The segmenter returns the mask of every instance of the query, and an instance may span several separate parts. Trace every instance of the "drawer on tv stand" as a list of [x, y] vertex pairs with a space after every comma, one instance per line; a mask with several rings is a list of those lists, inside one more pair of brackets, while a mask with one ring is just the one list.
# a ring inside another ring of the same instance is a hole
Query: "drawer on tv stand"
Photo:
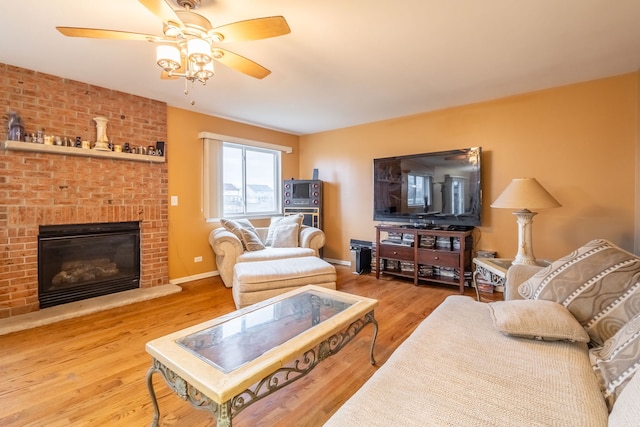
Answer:
[[436, 265], [446, 267], [458, 267], [460, 263], [459, 253], [455, 252], [451, 252], [431, 250], [418, 250], [418, 264]]
[[378, 249], [380, 258], [388, 258], [404, 260], [413, 260], [414, 256], [414, 248], [409, 246], [395, 245], [384, 244], [380, 244]]

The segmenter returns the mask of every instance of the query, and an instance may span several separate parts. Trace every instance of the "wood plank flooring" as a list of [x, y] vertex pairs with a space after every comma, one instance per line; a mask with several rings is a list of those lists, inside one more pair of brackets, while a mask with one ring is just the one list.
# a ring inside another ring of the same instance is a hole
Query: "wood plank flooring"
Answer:
[[[0, 426], [147, 426], [153, 418], [153, 410], [144, 379], [151, 360], [145, 350], [145, 343], [150, 340], [235, 310], [230, 289], [223, 286], [218, 276], [184, 285], [181, 293], [88, 315], [28, 330], [0, 336]], [[369, 350], [372, 328], [368, 325], [354, 340], [336, 355], [322, 362], [307, 376], [286, 388], [248, 407], [234, 419], [234, 426], [321, 426], [378, 368], [369, 364]], [[457, 294], [457, 288], [452, 286], [417, 286], [385, 276], [376, 281], [374, 274], [352, 275], [347, 267], [337, 266], [339, 290], [378, 299], [379, 303], [376, 313], [380, 328], [374, 352], [379, 367], [383, 364], [394, 350], [434, 308], [449, 295]], [[215, 426], [215, 421], [209, 413], [197, 410], [174, 394], [164, 383], [160, 375], [154, 375], [154, 382], [161, 413], [160, 426]], [[466, 294], [475, 297], [475, 290], [467, 289]], [[494, 299], [500, 299], [502, 294], [495, 294]]]

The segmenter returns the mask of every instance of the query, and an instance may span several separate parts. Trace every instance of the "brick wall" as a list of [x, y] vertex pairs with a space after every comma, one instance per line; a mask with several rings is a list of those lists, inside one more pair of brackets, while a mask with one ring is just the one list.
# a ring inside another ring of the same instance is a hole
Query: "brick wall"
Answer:
[[[0, 319], [38, 310], [37, 255], [37, 238], [39, 225], [129, 221], [141, 221], [141, 287], [151, 287], [168, 283], [168, 244], [167, 163], [150, 163], [124, 160], [5, 150], [0, 149]], [[84, 140], [94, 141], [96, 136], [94, 116], [108, 117], [107, 136], [116, 143], [147, 146], [166, 139], [166, 107], [164, 103], [16, 67], [0, 64], [0, 105], [4, 107], [2, 126], [6, 130], [6, 113], [11, 110], [21, 114], [28, 134], [43, 128], [46, 134], [71, 137], [80, 136]], [[0, 133], [0, 141], [5, 139], [4, 133]]]

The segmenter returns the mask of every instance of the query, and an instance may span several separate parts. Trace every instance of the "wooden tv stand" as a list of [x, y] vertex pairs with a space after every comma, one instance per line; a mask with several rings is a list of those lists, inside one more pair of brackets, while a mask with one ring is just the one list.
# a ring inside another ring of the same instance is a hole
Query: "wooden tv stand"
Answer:
[[[460, 293], [464, 293], [465, 280], [470, 280], [473, 242], [473, 229], [461, 231], [442, 229], [417, 228], [409, 226], [400, 226], [378, 225], [376, 229], [376, 278], [380, 278], [380, 273], [390, 274], [412, 279], [416, 286], [421, 281], [459, 286]], [[470, 277], [465, 277], [466, 271]]]

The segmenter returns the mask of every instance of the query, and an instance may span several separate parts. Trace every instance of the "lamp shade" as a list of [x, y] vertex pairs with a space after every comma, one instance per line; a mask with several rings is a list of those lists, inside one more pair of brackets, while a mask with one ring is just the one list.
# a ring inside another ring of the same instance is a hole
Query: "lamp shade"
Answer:
[[205, 79], [207, 79], [213, 77], [214, 73], [214, 67], [213, 62], [208, 62], [210, 63], [205, 64], [201, 71], [200, 71]]
[[559, 207], [562, 205], [534, 178], [515, 178], [511, 182], [500, 195], [491, 205], [491, 207], [498, 208], [527, 209], [538, 209]]
[[180, 68], [181, 64], [180, 51], [174, 46], [163, 45], [159, 45], [156, 49], [157, 64], [166, 71], [176, 70]]
[[212, 60], [211, 53], [211, 46], [206, 40], [198, 38], [193, 38], [188, 40], [187, 45], [189, 59], [195, 63], [199, 66], [203, 66]]

